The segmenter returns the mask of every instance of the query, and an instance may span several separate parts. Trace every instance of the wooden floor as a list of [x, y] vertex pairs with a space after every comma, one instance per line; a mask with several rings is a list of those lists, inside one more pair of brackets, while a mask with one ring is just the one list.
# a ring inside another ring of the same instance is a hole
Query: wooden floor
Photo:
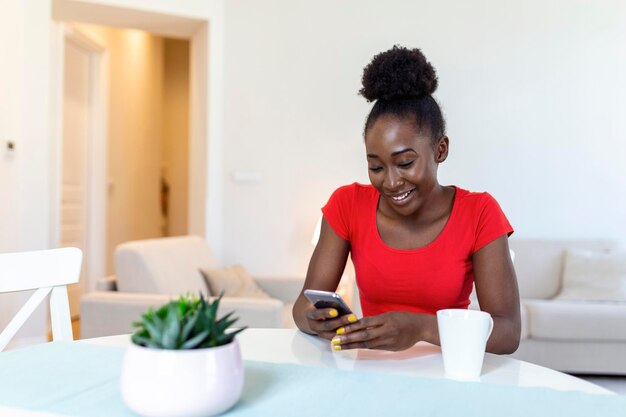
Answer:
[[[74, 341], [80, 339], [80, 319], [78, 318], [74, 318], [76, 319], [72, 319], [72, 327]], [[53, 332], [49, 331], [47, 337], [48, 341], [52, 341], [52, 333]]]

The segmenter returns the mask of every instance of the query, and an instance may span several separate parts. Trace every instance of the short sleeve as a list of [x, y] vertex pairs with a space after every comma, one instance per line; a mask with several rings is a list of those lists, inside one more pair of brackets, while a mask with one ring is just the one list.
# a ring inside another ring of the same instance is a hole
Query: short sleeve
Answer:
[[514, 231], [512, 227], [497, 201], [489, 193], [483, 193], [480, 203], [479, 213], [476, 230], [474, 246], [472, 252], [473, 253], [500, 237], [504, 235], [510, 236]]
[[332, 228], [338, 236], [345, 240], [349, 241], [351, 233], [351, 222], [350, 222], [353, 206], [355, 191], [355, 184], [341, 187], [334, 191], [327, 203], [322, 209], [322, 212], [326, 221]]

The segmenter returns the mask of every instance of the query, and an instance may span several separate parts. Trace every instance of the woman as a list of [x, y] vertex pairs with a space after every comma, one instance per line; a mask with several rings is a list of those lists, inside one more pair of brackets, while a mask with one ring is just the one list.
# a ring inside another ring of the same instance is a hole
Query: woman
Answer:
[[335, 309], [316, 309], [301, 293], [292, 311], [297, 325], [302, 331], [330, 339], [334, 350], [365, 348], [397, 351], [409, 348], [419, 341], [440, 344], [435, 311], [446, 308], [467, 308], [474, 281], [481, 309], [490, 313], [495, 322], [486, 350], [493, 353], [513, 353], [519, 345], [520, 331], [519, 297], [515, 273], [509, 254], [508, 236], [514, 231], [494, 198], [486, 193], [473, 193], [455, 186], [441, 186], [437, 179], [438, 165], [448, 157], [449, 143], [441, 110], [432, 96], [437, 86], [435, 70], [419, 50], [394, 46], [391, 50], [378, 54], [364, 70], [361, 93], [369, 102], [376, 101], [365, 123], [364, 136], [371, 185], [353, 184], [336, 189], [324, 209], [320, 238], [312, 257], [303, 289], [336, 290], [350, 252], [354, 264], [364, 316], [360, 321], [353, 314], [340, 317]]

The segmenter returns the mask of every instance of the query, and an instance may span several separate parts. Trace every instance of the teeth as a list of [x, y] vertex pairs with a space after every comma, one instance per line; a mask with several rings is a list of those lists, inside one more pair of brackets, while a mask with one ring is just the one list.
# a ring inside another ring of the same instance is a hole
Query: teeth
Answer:
[[410, 191], [407, 192], [399, 196], [395, 197], [390, 197], [395, 201], [401, 201], [408, 197], [408, 195], [412, 192]]

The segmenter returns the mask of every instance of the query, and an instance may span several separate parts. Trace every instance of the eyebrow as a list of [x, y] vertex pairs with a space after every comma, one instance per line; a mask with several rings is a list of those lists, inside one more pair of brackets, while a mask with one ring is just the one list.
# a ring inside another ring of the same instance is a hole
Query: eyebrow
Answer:
[[[405, 148], [407, 149], [400, 150], [392, 153], [391, 156], [394, 157], [404, 153], [411, 152], [412, 152], [416, 154], [418, 153], [413, 149], [411, 148]], [[381, 159], [379, 158], [381, 157], [376, 154], [367, 154], [367, 158], [374, 158]]]

